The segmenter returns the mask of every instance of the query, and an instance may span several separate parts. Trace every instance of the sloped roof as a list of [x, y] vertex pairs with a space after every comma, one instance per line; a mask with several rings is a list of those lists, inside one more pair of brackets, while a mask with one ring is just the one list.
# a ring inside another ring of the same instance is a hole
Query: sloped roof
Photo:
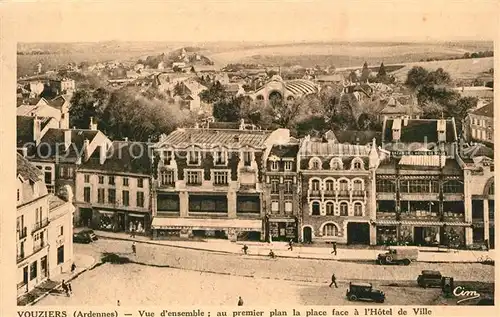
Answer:
[[438, 155], [405, 155], [400, 159], [399, 164], [400, 165], [412, 166], [433, 167], [439, 167], [444, 166], [446, 159], [446, 157]]
[[483, 144], [478, 143], [463, 149], [460, 152], [460, 156], [463, 158], [471, 159], [475, 157], [479, 157], [483, 156], [491, 158], [494, 158], [494, 150], [490, 148]]
[[492, 102], [472, 112], [472, 114], [476, 115], [489, 117], [493, 118], [494, 114], [494, 103]]
[[197, 145], [205, 147], [217, 146], [238, 147], [246, 146], [261, 147], [265, 147], [265, 141], [270, 134], [270, 132], [264, 131], [229, 130], [215, 129], [178, 129], [161, 140], [159, 146], [166, 145], [183, 148], [193, 145]]
[[362, 145], [345, 144], [337, 143], [320, 142], [312, 141], [304, 141], [299, 151], [301, 156], [369, 156], [370, 150], [370, 146]]
[[64, 104], [68, 102], [67, 97], [66, 98], [63, 94], [52, 99], [48, 102], [50, 106], [51, 106], [57, 109], [61, 110], [61, 109], [64, 105]]
[[289, 158], [294, 158], [296, 157], [299, 150], [299, 144], [286, 144], [282, 145], [273, 145], [273, 146], [270, 152], [270, 155], [276, 155], [277, 157], [284, 158], [284, 157]]
[[[17, 146], [20, 147], [30, 142], [34, 142], [34, 124], [35, 116], [17, 116]], [[43, 129], [49, 122], [52, 119], [48, 117], [36, 117], [41, 120], [41, 129]]]
[[[111, 147], [108, 151], [106, 161], [102, 164], [100, 164], [99, 156], [95, 155], [86, 162], [82, 163], [81, 169], [87, 169], [104, 171], [108, 172], [127, 173], [150, 175], [151, 171], [151, 167], [150, 144], [143, 142], [121, 141], [113, 141]], [[98, 153], [99, 149], [95, 151]]]
[[20, 175], [22, 178], [32, 180], [30, 181], [36, 182], [40, 180], [43, 174], [40, 170], [33, 165], [25, 158], [21, 155], [17, 153], [17, 165], [16, 163], [17, 171], [17, 175]]
[[85, 139], [88, 139], [90, 143], [100, 131], [77, 129], [71, 129], [71, 144], [67, 152], [64, 151], [64, 134], [67, 129], [49, 129], [42, 138], [36, 154], [46, 159], [54, 158], [58, 154], [65, 158], [78, 158], [81, 152], [82, 154]]
[[211, 129], [233, 129], [238, 130], [240, 127], [240, 123], [236, 122], [209, 122], [208, 124], [208, 128]]
[[339, 143], [359, 144], [362, 145], [371, 144], [374, 138], [376, 139], [376, 143], [379, 144], [381, 143], [381, 139], [382, 133], [377, 131], [361, 131], [347, 130], [345, 131], [339, 131], [335, 133], [337, 139]]
[[[401, 120], [401, 136], [399, 142], [403, 143], [420, 142], [418, 143], [431, 142], [438, 142], [438, 134], [437, 129], [438, 119], [408, 119], [406, 125]], [[457, 137], [454, 123], [451, 119], [446, 119], [446, 142], [453, 142], [457, 141]], [[392, 130], [394, 119], [390, 119], [386, 121], [383, 137], [383, 142], [393, 142]]]

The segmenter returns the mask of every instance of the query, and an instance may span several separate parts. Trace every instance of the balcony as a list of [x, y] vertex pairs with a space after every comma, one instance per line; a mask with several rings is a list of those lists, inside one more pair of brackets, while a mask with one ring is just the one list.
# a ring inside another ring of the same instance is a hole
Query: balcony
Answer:
[[321, 193], [320, 190], [310, 190], [309, 193], [309, 197], [310, 197], [313, 198], [311, 197], [319, 198], [321, 197]]
[[48, 226], [49, 222], [49, 219], [47, 218], [45, 219], [44, 219], [40, 222], [38, 222], [33, 225], [32, 234], [39, 230], [40, 230]]
[[33, 248], [33, 253], [35, 253], [39, 251], [45, 247], [46, 245], [47, 247], [47, 243], [43, 242], [38, 245], [34, 245]]
[[24, 227], [22, 229], [17, 231], [18, 235], [18, 239], [20, 239], [20, 240], [27, 237], [27, 229], [28, 228]]
[[347, 190], [339, 190], [338, 193], [338, 197], [342, 197], [347, 198], [350, 196], [349, 193], [349, 191]]
[[388, 219], [395, 220], [396, 218], [396, 212], [381, 211], [377, 211], [376, 215], [377, 219]]
[[335, 191], [333, 190], [325, 190], [324, 192], [324, 196], [327, 197], [334, 197], [335, 195]]
[[465, 221], [465, 217], [464, 213], [460, 213], [444, 212], [443, 217], [444, 217], [444, 221], [449, 222], [463, 222]]
[[413, 211], [409, 212], [401, 212], [401, 219], [404, 220], [427, 220], [440, 221], [440, 216], [439, 214], [435, 212], [423, 211]]
[[25, 286], [26, 288], [27, 282], [23, 281], [18, 283], [17, 284], [17, 288], [18, 290], [24, 288]]
[[353, 189], [352, 194], [353, 199], [364, 199], [366, 196], [366, 192], [361, 190], [354, 190]]
[[17, 258], [17, 263], [21, 262], [22, 261], [26, 258], [26, 254], [24, 252], [20, 252], [22, 253], [17, 254], [16, 260]]

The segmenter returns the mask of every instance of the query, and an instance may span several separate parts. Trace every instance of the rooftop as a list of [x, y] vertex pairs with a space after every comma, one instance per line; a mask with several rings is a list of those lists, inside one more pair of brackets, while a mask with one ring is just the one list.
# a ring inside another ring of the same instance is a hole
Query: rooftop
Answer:
[[17, 153], [17, 175], [23, 176], [22, 177], [22, 178], [31, 180], [31, 181], [35, 182], [40, 181], [43, 174], [40, 170], [33, 165], [25, 158], [21, 155]]
[[299, 144], [286, 144], [282, 145], [273, 145], [273, 146], [270, 152], [270, 155], [276, 155], [277, 157], [284, 158], [294, 158], [296, 157], [299, 150]]
[[[25, 145], [30, 142], [34, 142], [34, 124], [35, 116], [21, 116], [17, 115], [17, 147], [21, 147]], [[42, 131], [46, 124], [53, 118], [45, 117], [38, 117], [41, 121], [41, 127]]]
[[308, 141], [304, 141], [298, 153], [302, 156], [369, 156], [370, 151], [371, 147], [368, 145], [358, 145], [350, 144], [332, 143], [324, 142]]
[[490, 117], [493, 118], [494, 114], [494, 103], [492, 102], [472, 112], [471, 113], [475, 115], [482, 116]]
[[[410, 119], [406, 120], [396, 119], [389, 119], [385, 121], [383, 138], [383, 142], [393, 142], [393, 136], [392, 129], [394, 121], [397, 120], [401, 122], [401, 133], [400, 138], [398, 141], [402, 143], [410, 143], [414, 142], [423, 143], [433, 143], [438, 142], [438, 134], [437, 129], [439, 120], [435, 119]], [[457, 141], [457, 135], [454, 120], [450, 119], [445, 119], [446, 127], [446, 142], [453, 142]]]
[[65, 142], [65, 131], [69, 131], [66, 129], [49, 129], [41, 139], [37, 155], [48, 159], [54, 157], [58, 154], [66, 158], [78, 158], [83, 151], [84, 142], [86, 139], [91, 142], [99, 132], [94, 130], [75, 129], [71, 129], [71, 145], [66, 153], [63, 148]]
[[60, 198], [54, 195], [50, 195], [49, 200], [49, 209], [51, 210], [56, 208], [60, 206], [65, 204], [66, 202]]

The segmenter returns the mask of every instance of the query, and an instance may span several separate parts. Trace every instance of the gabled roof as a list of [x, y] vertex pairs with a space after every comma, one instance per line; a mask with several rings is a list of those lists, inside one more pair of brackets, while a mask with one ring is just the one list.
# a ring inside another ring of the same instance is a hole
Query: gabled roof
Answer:
[[[438, 119], [410, 119], [406, 120], [396, 119], [388, 119], [385, 123], [385, 128], [383, 136], [383, 142], [393, 142], [393, 138], [392, 129], [394, 122], [401, 122], [400, 137], [399, 142], [406, 143], [416, 142], [421, 143], [438, 142], [438, 133], [437, 131]], [[446, 142], [453, 142], [457, 141], [456, 129], [454, 121], [450, 119], [445, 119], [446, 123]]]
[[[107, 153], [107, 157], [103, 164], [100, 164], [99, 155], [95, 155], [81, 165], [81, 169], [85, 169], [98, 170], [108, 172], [125, 173], [149, 175], [151, 174], [151, 164], [150, 147], [151, 145], [145, 142], [119, 141], [113, 141], [111, 147]], [[98, 153], [99, 149], [95, 151]]]
[[57, 109], [61, 110], [61, 109], [64, 105], [66, 103], [69, 101], [64, 95], [61, 95], [54, 98], [49, 101], [49, 105]]
[[299, 144], [284, 144], [282, 145], [273, 145], [273, 146], [270, 152], [270, 156], [274, 155], [281, 158], [294, 158], [296, 157], [299, 150]]
[[230, 130], [214, 129], [177, 129], [171, 133], [159, 142], [158, 146], [171, 146], [181, 148], [185, 148], [191, 145], [196, 145], [204, 147], [213, 147], [217, 146], [236, 147], [238, 148], [247, 146], [258, 147], [265, 147], [265, 141], [271, 132], [265, 131]]
[[361, 131], [348, 130], [344, 131], [339, 131], [335, 132], [336, 137], [339, 143], [343, 143], [356, 144], [362, 145], [371, 144], [374, 138], [376, 139], [376, 143], [379, 144], [381, 143], [381, 139], [382, 133], [377, 131]]
[[494, 114], [494, 103], [492, 102], [472, 112], [472, 114], [480, 116], [484, 116], [493, 118]]
[[483, 156], [491, 158], [494, 158], [494, 150], [490, 148], [483, 144], [478, 143], [473, 145], [466, 148], [463, 148], [460, 152], [460, 156], [465, 159], [471, 159], [475, 157], [479, 157]]
[[[21, 147], [25, 145], [30, 142], [34, 142], [34, 124], [35, 116], [17, 116], [17, 147]], [[45, 126], [49, 123], [52, 118], [46, 117], [36, 117], [41, 120], [41, 130], [43, 130]]]
[[[58, 154], [66, 158], [78, 158], [83, 151], [84, 142], [86, 138], [91, 142], [99, 132], [94, 130], [74, 129], [71, 130], [71, 144], [67, 152], [64, 151], [64, 133], [69, 129], [49, 129], [42, 138], [40, 142], [41, 146], [38, 147], [37, 154], [42, 158], [49, 159], [53, 158]], [[59, 147], [59, 149], [55, 148]]]
[[33, 165], [25, 158], [21, 155], [17, 154], [17, 173], [18, 177], [20, 175], [23, 179], [27, 180], [28, 179], [34, 182], [40, 181], [43, 174], [40, 170]]

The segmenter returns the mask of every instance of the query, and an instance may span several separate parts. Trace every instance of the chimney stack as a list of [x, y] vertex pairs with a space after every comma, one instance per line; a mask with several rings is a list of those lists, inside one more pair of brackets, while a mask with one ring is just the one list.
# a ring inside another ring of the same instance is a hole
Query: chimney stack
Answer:
[[99, 155], [100, 153], [99, 159], [100, 159], [99, 161], [101, 165], [105, 163], [107, 156], [106, 148], [106, 144], [102, 144], [99, 148]]
[[33, 130], [33, 138], [37, 146], [40, 142], [41, 138], [41, 119], [37, 116], [36, 115], [34, 119]]
[[90, 125], [89, 129], [93, 131], [97, 131], [97, 123], [94, 122], [94, 117], [90, 117]]
[[90, 142], [87, 138], [86, 140], [85, 138], [83, 148], [84, 158], [85, 163], [90, 157], [90, 150], [89, 148]]
[[72, 130], [64, 130], [64, 139], [65, 151], [67, 151], [70, 146], [72, 142]]

